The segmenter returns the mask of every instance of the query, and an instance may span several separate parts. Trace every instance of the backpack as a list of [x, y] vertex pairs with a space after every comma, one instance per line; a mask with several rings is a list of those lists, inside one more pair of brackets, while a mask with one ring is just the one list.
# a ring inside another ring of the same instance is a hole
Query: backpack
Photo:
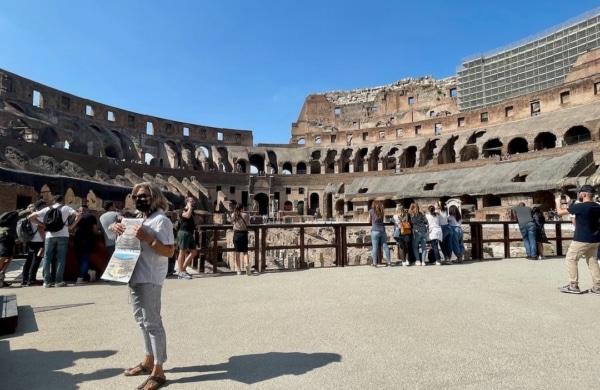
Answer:
[[58, 232], [63, 228], [65, 224], [62, 217], [62, 211], [61, 213], [62, 206], [60, 206], [55, 208], [53, 207], [45, 214], [44, 219], [45, 230], [51, 232]]
[[411, 234], [411, 227], [410, 222], [406, 221], [402, 221], [404, 222], [400, 222], [400, 234], [403, 235], [407, 235]]
[[16, 230], [17, 236], [20, 242], [25, 243], [30, 242], [34, 237], [36, 232], [35, 232], [31, 223], [28, 218], [22, 218], [17, 221]]
[[17, 211], [8, 211], [1, 214], [0, 215], [0, 227], [11, 227], [15, 222], [18, 216], [18, 215]]

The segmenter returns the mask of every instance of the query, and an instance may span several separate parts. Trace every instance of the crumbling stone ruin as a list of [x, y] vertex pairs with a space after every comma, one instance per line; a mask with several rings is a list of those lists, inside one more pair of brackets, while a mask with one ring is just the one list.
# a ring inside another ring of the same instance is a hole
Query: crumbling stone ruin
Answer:
[[[521, 201], [549, 209], [558, 190], [586, 183], [598, 184], [598, 144], [600, 137], [600, 41], [594, 34], [599, 25], [599, 15], [593, 14], [535, 39], [498, 52], [463, 61], [457, 75], [438, 80], [432, 77], [408, 78], [381, 87], [309, 94], [291, 128], [290, 144], [253, 144], [253, 133], [248, 130], [218, 128], [182, 122], [128, 111], [73, 95], [0, 69], [0, 181], [12, 191], [2, 191], [2, 209], [26, 206], [46, 188], [55, 193], [71, 190], [76, 198], [85, 199], [91, 190], [99, 200], [112, 200], [124, 205], [131, 186], [143, 180], [155, 181], [166, 192], [174, 208], [179, 208], [185, 195], [196, 197], [204, 213], [222, 212], [232, 201], [241, 202], [253, 213], [284, 221], [302, 221], [317, 215], [326, 220], [365, 220], [367, 208], [374, 199], [383, 200], [389, 214], [398, 203], [407, 206], [414, 200], [426, 205], [439, 199], [456, 199], [473, 220], [509, 220], [508, 208]], [[549, 66], [539, 61], [521, 77], [521, 62], [533, 46], [539, 53], [563, 57], [551, 81], [541, 83]], [[575, 36], [585, 50], [573, 49], [570, 37]], [[287, 258], [287, 254], [277, 253], [272, 259]], [[501, 59], [504, 63], [501, 69], [492, 64]], [[535, 80], [529, 78], [529, 70], [539, 75]], [[479, 91], [489, 97], [489, 101], [479, 97]], [[491, 76], [482, 80], [482, 72]]]

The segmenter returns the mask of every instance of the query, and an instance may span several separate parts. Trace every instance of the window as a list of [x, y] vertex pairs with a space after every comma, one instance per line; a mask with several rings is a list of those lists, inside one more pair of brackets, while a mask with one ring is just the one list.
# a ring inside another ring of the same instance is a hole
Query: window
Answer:
[[217, 141], [223, 141], [224, 137], [223, 132], [217, 132]]
[[128, 115], [128, 126], [130, 127], [134, 127], [135, 125], [135, 117], [132, 115]]
[[455, 88], [451, 88], [450, 91], [450, 97], [455, 98], [457, 97], [457, 89]]
[[172, 133], [173, 129], [173, 127], [171, 123], [167, 123], [165, 126], [165, 132], [169, 134]]
[[43, 97], [41, 93], [39, 91], [35, 90], [33, 92], [33, 106], [40, 108], [43, 108]]
[[540, 114], [541, 110], [540, 102], [538, 101], [533, 101], [530, 103], [531, 107], [531, 116], [536, 116]]
[[381, 140], [385, 139], [385, 131], [380, 131], [379, 134], [379, 139]]
[[316, 136], [314, 139], [315, 144], [320, 144], [321, 142], [321, 138], [320, 136]]
[[421, 125], [416, 125], [414, 129], [415, 133], [415, 135], [419, 135], [421, 129]]
[[358, 127], [358, 121], [357, 123], [356, 121], [352, 123], [353, 127], [356, 128]]
[[190, 129], [187, 127], [183, 127], [183, 136], [188, 137], [189, 137], [190, 133]]
[[69, 111], [70, 109], [70, 98], [66, 96], [62, 96], [61, 99], [61, 108], [64, 110]]
[[93, 117], [94, 115], [94, 111], [92, 106], [88, 104], [88, 105], [85, 106], [85, 115]]
[[114, 112], [110, 111], [108, 111], [107, 114], [107, 120], [113, 122], [115, 122], [115, 117]]
[[146, 134], [149, 135], [154, 135], [154, 128], [152, 122], [147, 122], [146, 127]]
[[464, 127], [465, 125], [465, 118], [463, 117], [459, 117], [458, 120], [458, 127]]
[[291, 193], [291, 189], [290, 187], [286, 187], [286, 188], [285, 190], [287, 195], [290, 195]]
[[305, 189], [301, 187], [299, 189], [298, 187], [298, 192], [299, 194], [303, 194], [305, 193]]
[[437, 183], [426, 183], [423, 189], [425, 191], [430, 191], [434, 189]]
[[332, 144], [336, 142], [337, 136], [338, 135], [331, 135], [330, 139]]
[[570, 99], [570, 91], [565, 91], [560, 93], [560, 100], [561, 104], [564, 104], [569, 103]]
[[335, 107], [334, 111], [335, 117], [340, 117], [341, 113], [341, 108], [339, 107]]
[[230, 194], [235, 194], [235, 187], [233, 186], [231, 186], [229, 190]]
[[363, 132], [362, 135], [362, 139], [363, 141], [367, 141], [368, 137], [368, 132]]
[[480, 122], [484, 123], [488, 122], [488, 112], [484, 112], [480, 114]]
[[416, 101], [415, 102], [415, 98], [411, 96], [412, 97], [408, 97], [408, 104], [410, 105], [414, 105]]
[[218, 185], [217, 187], [216, 185], [216, 190], [217, 192], [222, 190], [222, 186]]
[[297, 144], [302, 145], [306, 144], [305, 143], [305, 139], [303, 138], [299, 138], [297, 142]]
[[513, 106], [508, 106], [506, 107], [505, 108], [505, 117], [507, 117], [508, 118], [513, 116]]
[[367, 193], [368, 192], [368, 188], [364, 187], [363, 188], [359, 188], [358, 193], [363, 194], [363, 193]]
[[402, 128], [398, 128], [397, 130], [396, 128], [396, 137], [399, 138], [403, 136], [403, 130]]
[[595, 82], [594, 85], [594, 93], [595, 95], [599, 95], [600, 93], [600, 82]]
[[436, 123], [434, 126], [434, 133], [436, 136], [441, 135], [442, 131], [442, 124], [440, 123]]

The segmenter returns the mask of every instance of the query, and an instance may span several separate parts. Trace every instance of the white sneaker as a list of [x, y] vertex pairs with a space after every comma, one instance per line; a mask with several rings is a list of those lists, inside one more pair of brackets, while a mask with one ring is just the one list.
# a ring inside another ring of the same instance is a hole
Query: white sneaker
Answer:
[[538, 258], [538, 260], [543, 260], [544, 259], [543, 256], [539, 255]]
[[236, 271], [237, 275], [242, 275], [241, 271], [237, 271], [237, 273]]
[[402, 263], [404, 266], [409, 266], [410, 263], [407, 261], [406, 261]]
[[85, 283], [85, 282], [83, 278], [82, 277], [78, 277], [76, 281], [76, 285], [86, 284]]
[[442, 262], [438, 261], [436, 261], [436, 265], [441, 266], [442, 264]]

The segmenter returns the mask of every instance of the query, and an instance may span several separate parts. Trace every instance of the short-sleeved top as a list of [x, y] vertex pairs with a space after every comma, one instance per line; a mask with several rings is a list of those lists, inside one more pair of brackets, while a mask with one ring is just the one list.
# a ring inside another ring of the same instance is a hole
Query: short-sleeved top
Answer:
[[451, 226], [458, 227], [456, 226], [461, 226], [460, 222], [456, 220], [456, 219], [453, 215], [449, 215], [448, 218], [448, 224]]
[[517, 206], [512, 208], [512, 210], [515, 215], [517, 219], [518, 225], [521, 227], [525, 227], [528, 223], [533, 222], [532, 211], [532, 209], [528, 207], [524, 206]]
[[232, 213], [232, 215], [231, 219], [232, 219], [233, 230], [236, 231], [246, 231], [248, 230], [249, 220], [249, 215], [246, 213], [241, 213], [241, 218], [235, 218]]
[[440, 223], [439, 219], [439, 215], [436, 215], [426, 214], [426, 217], [429, 227], [428, 226], [429, 232], [429, 239], [432, 240], [436, 239], [438, 240], [442, 240], [443, 238], [443, 234]]
[[181, 231], [192, 232], [192, 234], [195, 230], [196, 226], [193, 213], [192, 214], [189, 218], [185, 218], [183, 215], [183, 210], [179, 215], [179, 230]]
[[35, 233], [32, 239], [31, 238], [31, 242], [43, 242], [44, 240], [39, 230], [39, 226], [38, 225], [35, 221], [31, 221], [31, 225]]
[[[165, 256], [161, 256], [150, 247], [150, 243], [141, 242], [141, 253], [129, 283], [132, 284], [139, 284], [146, 283], [158, 285], [162, 285], [167, 273], [168, 265], [168, 258]], [[174, 245], [173, 225], [170, 219], [161, 211], [156, 211], [143, 221], [143, 228], [156, 239], [166, 245]]]
[[64, 225], [62, 229], [56, 232], [46, 231], [45, 237], [46, 239], [50, 238], [69, 237], [68, 222], [68, 218], [72, 215], [76, 214], [75, 210], [69, 206], [65, 205], [54, 204], [54, 205], [45, 208], [35, 213], [34, 214], [38, 220], [43, 222], [45, 216], [50, 209], [50, 208], [54, 208], [61, 207], [62, 218]]
[[582, 203], [571, 204], [568, 208], [568, 213], [575, 215], [575, 226], [574, 241], [589, 243], [596, 243], [600, 242], [599, 222], [600, 216], [600, 205], [594, 202], [580, 202]]
[[423, 214], [419, 213], [414, 216], [411, 216], [410, 220], [413, 228], [413, 232], [417, 232], [423, 234], [428, 234], [428, 231], [427, 220]]
[[385, 227], [383, 223], [383, 219], [377, 218], [374, 209], [370, 209], [369, 212], [370, 219], [371, 225], [371, 231], [381, 232], [385, 232]]
[[100, 216], [100, 223], [102, 227], [102, 230], [104, 234], [105, 241], [105, 245], [110, 247], [111, 246], [115, 246], [116, 235], [109, 229], [110, 225], [118, 221], [119, 213], [115, 211], [107, 211]]
[[448, 216], [449, 216], [447, 212], [443, 210], [442, 209], [438, 215], [438, 218], [440, 226], [444, 226], [449, 224], [448, 220]]

